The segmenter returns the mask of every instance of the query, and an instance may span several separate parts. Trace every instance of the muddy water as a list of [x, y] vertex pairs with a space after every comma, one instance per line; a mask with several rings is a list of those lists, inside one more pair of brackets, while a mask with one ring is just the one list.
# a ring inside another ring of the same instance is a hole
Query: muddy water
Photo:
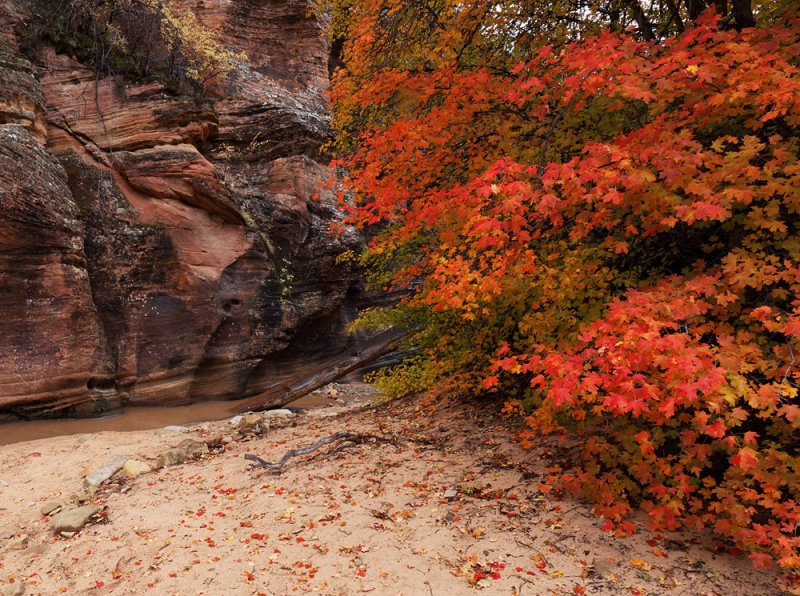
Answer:
[[[40, 420], [0, 424], [0, 445], [73, 434], [82, 434], [106, 431], [130, 431], [155, 429], [167, 426], [226, 419], [235, 415], [231, 412], [240, 402], [234, 401], [216, 401], [199, 403], [180, 407], [143, 407], [127, 408], [117, 415], [102, 418], [84, 419]], [[324, 396], [309, 396], [294, 401], [288, 406], [309, 408], [323, 407], [333, 402]]]

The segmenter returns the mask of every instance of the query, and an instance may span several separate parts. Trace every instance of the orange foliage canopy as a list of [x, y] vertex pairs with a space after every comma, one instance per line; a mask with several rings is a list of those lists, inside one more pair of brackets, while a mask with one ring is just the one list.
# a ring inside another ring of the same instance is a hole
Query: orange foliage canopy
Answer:
[[349, 43], [332, 92], [346, 175], [340, 182], [349, 220], [375, 234], [366, 258], [379, 284], [411, 290], [403, 304], [377, 320], [414, 326], [420, 354], [389, 383], [429, 384], [440, 377], [457, 377], [461, 389], [505, 395], [508, 411], [520, 411], [529, 424], [526, 441], [538, 433], [585, 432], [584, 448], [576, 465], [553, 472], [552, 481], [594, 500], [597, 512], [629, 530], [623, 518], [633, 504], [642, 505], [656, 529], [711, 526], [764, 565], [773, 557], [788, 570], [800, 569], [800, 364], [800, 91], [800, 19], [787, 8], [762, 29], [729, 30], [709, 12], [680, 34], [656, 42], [606, 30], [579, 41], [522, 50], [497, 22], [507, 2], [447, 3], [425, 43], [408, 44], [407, 54], [381, 62], [388, 6], [402, 12], [417, 3], [377, 3], [348, 1]]

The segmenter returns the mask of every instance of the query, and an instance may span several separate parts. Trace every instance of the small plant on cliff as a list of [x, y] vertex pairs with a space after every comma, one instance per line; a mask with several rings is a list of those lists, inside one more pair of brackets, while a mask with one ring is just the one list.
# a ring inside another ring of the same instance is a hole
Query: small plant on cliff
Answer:
[[800, 17], [794, 3], [737, 1], [708, 3], [725, 14], [699, 13], [702, 2], [628, 3], [611, 2], [344, 0], [335, 3], [336, 19], [346, 36], [343, 68], [335, 74], [332, 94], [348, 199], [341, 201], [352, 222], [377, 234], [365, 258], [379, 287], [411, 290], [402, 305], [373, 317], [373, 325], [400, 324], [416, 330], [417, 356], [391, 378], [397, 391], [445, 379], [462, 390], [502, 396], [509, 412], [520, 412], [533, 433], [583, 433], [581, 455], [570, 469], [555, 469], [543, 489], [556, 485], [582, 492], [620, 532], [632, 529], [624, 517], [635, 504], [645, 509], [654, 528], [712, 527], [764, 566], [774, 557], [787, 571], [800, 572], [800, 365]]
[[206, 92], [210, 84], [231, 74], [244, 56], [225, 47], [216, 34], [200, 24], [192, 10], [180, 8], [169, 0], [108, 0], [100, 3], [90, 0], [38, 0], [37, 13], [26, 28], [25, 36], [45, 38], [56, 44], [57, 48], [91, 64], [99, 73], [123, 73], [161, 78], [178, 90], [200, 92]]
[[279, 280], [280, 288], [280, 302], [281, 306], [285, 305], [287, 301], [291, 299], [291, 286], [294, 279], [294, 275], [291, 271], [291, 262], [284, 257], [281, 261]]

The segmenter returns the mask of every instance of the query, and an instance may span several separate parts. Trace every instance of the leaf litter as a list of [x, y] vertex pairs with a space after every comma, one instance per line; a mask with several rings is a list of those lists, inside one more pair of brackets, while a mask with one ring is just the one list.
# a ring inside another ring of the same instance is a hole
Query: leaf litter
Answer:
[[[82, 437], [61, 437], [0, 447], [0, 463], [15, 482], [5, 488], [0, 517], [3, 533], [1, 547], [26, 534], [26, 547], [4, 550], [0, 565], [0, 587], [24, 581], [27, 594], [132, 594], [150, 591], [161, 594], [352, 594], [366, 592], [403, 595], [492, 593], [542, 595], [775, 594], [778, 572], [754, 568], [747, 560], [718, 544], [710, 534], [686, 532], [664, 536], [643, 530], [629, 537], [615, 538], [591, 512], [590, 506], [570, 497], [541, 491], [540, 481], [551, 462], [544, 446], [524, 450], [514, 441], [515, 427], [493, 405], [479, 402], [433, 402], [420, 397], [373, 407], [344, 409], [340, 415], [322, 420], [303, 414], [295, 415], [292, 425], [237, 440], [197, 459], [130, 479], [120, 479], [91, 496], [105, 510], [102, 523], [90, 524], [70, 538], [52, 536], [48, 519], [37, 511], [43, 502], [66, 501], [82, 487], [79, 471], [115, 452], [152, 460], [170, 441], [149, 431], [104, 432]], [[294, 458], [279, 470], [249, 470], [243, 454], [252, 453], [273, 462], [289, 449], [299, 449], [337, 431], [391, 436], [396, 443], [364, 443], [326, 449]], [[189, 435], [199, 441], [225, 427], [223, 422], [192, 425]], [[34, 468], [26, 458], [31, 452], [41, 453]]]

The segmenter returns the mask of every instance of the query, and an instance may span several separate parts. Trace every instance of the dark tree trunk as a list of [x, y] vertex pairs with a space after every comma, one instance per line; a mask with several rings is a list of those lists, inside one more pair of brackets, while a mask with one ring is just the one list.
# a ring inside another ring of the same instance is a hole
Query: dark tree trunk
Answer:
[[732, 0], [732, 10], [736, 26], [739, 30], [755, 26], [755, 22], [751, 6], [751, 0]]
[[697, 19], [706, 7], [704, 0], [686, 0], [686, 4], [690, 20], [693, 21], [697, 20]]
[[672, 21], [673, 21], [678, 32], [681, 33], [685, 30], [684, 24], [682, 19], [678, 8], [674, 0], [666, 0], [667, 5], [670, 12]]
[[629, 3], [634, 19], [636, 20], [640, 33], [645, 40], [652, 41], [656, 39], [654, 31], [644, 11], [638, 1], [633, 0]]

